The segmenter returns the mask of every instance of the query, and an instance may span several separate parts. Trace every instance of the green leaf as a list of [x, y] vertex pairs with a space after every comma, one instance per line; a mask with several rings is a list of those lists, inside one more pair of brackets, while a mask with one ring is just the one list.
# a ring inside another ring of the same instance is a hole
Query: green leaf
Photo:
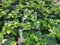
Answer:
[[39, 39], [42, 37], [42, 33], [39, 31], [38, 32], [37, 30], [36, 35]]
[[13, 37], [9, 37], [11, 38], [7, 39], [3, 45], [16, 45], [16, 42], [15, 42]]
[[45, 39], [41, 39], [39, 40], [40, 44], [45, 45], [47, 42], [47, 40]]
[[33, 34], [31, 34], [30, 37], [32, 40], [38, 41], [38, 37]]
[[56, 44], [56, 40], [53, 38], [49, 37], [48, 38], [45, 34], [44, 37], [47, 41], [48, 45], [55, 45]]
[[0, 33], [0, 41], [4, 38], [3, 35], [3, 33]]

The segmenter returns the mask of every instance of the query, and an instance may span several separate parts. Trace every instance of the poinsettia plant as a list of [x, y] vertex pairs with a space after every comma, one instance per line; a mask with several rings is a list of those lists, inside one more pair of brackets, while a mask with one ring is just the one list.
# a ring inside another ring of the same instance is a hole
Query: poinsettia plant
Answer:
[[56, 0], [1, 0], [0, 3], [0, 44], [3, 45], [60, 45], [60, 9], [59, 5], [54, 1]]

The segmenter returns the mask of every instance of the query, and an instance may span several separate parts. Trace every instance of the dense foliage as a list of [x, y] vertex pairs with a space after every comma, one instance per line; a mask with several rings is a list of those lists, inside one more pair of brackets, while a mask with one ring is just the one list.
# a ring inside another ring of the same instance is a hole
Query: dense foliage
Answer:
[[[7, 45], [60, 45], [60, 7], [53, 1], [55, 0], [1, 0], [0, 3], [0, 44]], [[22, 34], [24, 35], [22, 35], [24, 39], [23, 38], [23, 42], [19, 43], [18, 42], [18, 38], [22, 36], [20, 36], [20, 31], [22, 30]]]

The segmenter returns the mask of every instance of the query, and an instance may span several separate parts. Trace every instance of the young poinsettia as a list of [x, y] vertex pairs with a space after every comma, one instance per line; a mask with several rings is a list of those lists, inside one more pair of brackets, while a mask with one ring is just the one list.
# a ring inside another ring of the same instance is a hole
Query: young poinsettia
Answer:
[[60, 45], [60, 0], [0, 0], [0, 45], [2, 44], [3, 45]]

